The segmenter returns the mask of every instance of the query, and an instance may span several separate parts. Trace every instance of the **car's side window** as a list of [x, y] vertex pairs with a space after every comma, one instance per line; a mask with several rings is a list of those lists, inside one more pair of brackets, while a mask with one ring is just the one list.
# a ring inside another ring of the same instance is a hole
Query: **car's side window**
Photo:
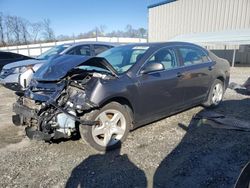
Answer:
[[108, 50], [110, 47], [106, 45], [93, 45], [94, 47], [94, 51], [95, 55], [97, 55], [103, 52], [104, 51]]
[[90, 50], [90, 46], [88, 45], [82, 45], [84, 46], [79, 46], [79, 50], [78, 50], [76, 55], [90, 56], [91, 55]]
[[88, 45], [81, 45], [83, 46], [79, 46], [75, 47], [68, 52], [67, 54], [72, 55], [78, 55], [89, 56], [91, 55], [90, 50], [90, 46]]
[[186, 66], [196, 64], [205, 63], [203, 62], [208, 62], [209, 60], [206, 54], [201, 50], [197, 48], [189, 47], [179, 47], [178, 49], [180, 53], [181, 59], [182, 57], [183, 65]]
[[78, 47], [75, 47], [73, 48], [67, 52], [66, 53], [66, 54], [71, 55], [77, 55], [75, 54], [76, 52], [76, 48]]
[[157, 62], [158, 63], [162, 63], [165, 69], [166, 70], [174, 68], [178, 67], [177, 66], [177, 61], [176, 63], [175, 53], [172, 49], [168, 48], [163, 48], [158, 51], [152, 56], [151, 57], [147, 63]]

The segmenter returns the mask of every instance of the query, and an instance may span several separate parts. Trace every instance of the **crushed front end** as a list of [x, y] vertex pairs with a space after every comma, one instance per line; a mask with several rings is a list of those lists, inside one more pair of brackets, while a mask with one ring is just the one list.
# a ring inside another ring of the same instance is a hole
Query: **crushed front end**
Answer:
[[88, 99], [85, 92], [85, 85], [90, 78], [91, 77], [86, 76], [83, 80], [79, 81], [73, 80], [64, 80], [57, 82], [37, 82], [33, 80], [29, 88], [23, 95], [21, 93], [16, 103], [13, 104], [13, 110], [17, 115], [19, 120], [19, 124], [26, 126], [26, 132], [28, 137], [32, 139], [44, 140], [48, 141], [54, 139], [65, 138], [69, 138], [77, 132], [78, 126], [80, 124], [88, 126], [95, 124], [95, 122], [85, 121], [79, 118], [87, 111], [98, 107], [90, 101]]
[[[98, 82], [100, 85], [100, 80], [107, 80], [112, 79], [116, 76], [116, 72], [112, 67], [105, 59], [96, 57], [73, 56], [69, 55], [63, 55], [50, 62], [43, 65], [34, 75], [27, 90], [22, 93], [16, 93], [20, 97], [13, 106], [13, 110], [16, 114], [18, 122], [13, 121], [14, 124], [26, 125], [26, 133], [31, 139], [48, 140], [62, 138], [68, 138], [78, 132], [78, 125], [90, 126], [95, 124], [98, 122], [83, 119], [85, 113], [97, 108], [99, 106], [90, 101], [90, 96], [92, 92], [95, 93], [95, 88], [98, 88]], [[89, 71], [88, 67], [95, 67]]]

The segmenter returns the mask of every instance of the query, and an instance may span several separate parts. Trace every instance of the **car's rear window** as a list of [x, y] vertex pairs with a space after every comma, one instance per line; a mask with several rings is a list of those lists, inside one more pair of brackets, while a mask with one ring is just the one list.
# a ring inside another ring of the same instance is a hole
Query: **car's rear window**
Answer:
[[180, 53], [181, 57], [183, 61], [183, 65], [186, 66], [196, 64], [203, 63], [209, 61], [209, 60], [206, 54], [201, 50], [197, 48], [190, 47], [186, 46], [188, 47], [179, 47], [178, 49]]

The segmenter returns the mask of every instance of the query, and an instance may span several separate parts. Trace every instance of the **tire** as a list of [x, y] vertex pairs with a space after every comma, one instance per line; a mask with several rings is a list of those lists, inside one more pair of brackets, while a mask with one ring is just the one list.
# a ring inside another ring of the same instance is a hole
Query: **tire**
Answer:
[[219, 105], [223, 98], [225, 90], [224, 84], [221, 80], [217, 79], [216, 79], [212, 85], [209, 92], [207, 100], [204, 104], [203, 102], [203, 106], [210, 108], [217, 107]]
[[[111, 102], [106, 105], [99, 110], [95, 110], [88, 113], [83, 116], [83, 119], [93, 121], [100, 121], [100, 125], [90, 126], [79, 125], [79, 129], [81, 137], [86, 143], [97, 150], [102, 151], [106, 151], [120, 147], [122, 142], [124, 142], [128, 135], [129, 130], [132, 122], [131, 117], [126, 107], [116, 102]], [[113, 122], [112, 120], [113, 117]]]

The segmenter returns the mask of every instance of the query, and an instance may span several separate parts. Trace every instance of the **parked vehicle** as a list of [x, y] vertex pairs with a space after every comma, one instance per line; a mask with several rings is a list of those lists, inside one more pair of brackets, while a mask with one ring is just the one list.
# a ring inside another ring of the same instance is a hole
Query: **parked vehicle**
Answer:
[[0, 83], [9, 89], [16, 91], [24, 90], [28, 86], [33, 75], [43, 64], [48, 62], [56, 58], [62, 54], [78, 55], [87, 56], [95, 56], [100, 53], [115, 46], [114, 44], [98, 42], [82, 42], [80, 43], [63, 44], [53, 47], [39, 56], [35, 59], [20, 61], [5, 65], [0, 75]]
[[212, 53], [201, 47], [190, 43], [170, 42], [166, 43], [151, 43], [127, 45], [116, 47], [99, 54], [98, 57], [86, 57], [65, 55], [57, 58], [49, 64], [45, 64], [36, 72], [28, 90], [25, 91], [14, 105], [14, 111], [20, 118], [18, 123], [26, 126], [26, 132], [29, 137], [50, 140], [66, 137], [70, 137], [79, 130], [82, 138], [93, 147], [98, 150], [108, 150], [116, 147], [125, 140], [130, 130], [194, 106], [202, 104], [206, 106], [217, 106], [221, 102], [224, 92], [228, 85], [229, 79], [229, 64], [226, 60], [219, 58]]
[[9, 52], [0, 51], [0, 71], [2, 70], [3, 66], [12, 62], [21, 61], [21, 60], [32, 59], [32, 57], [30, 57], [23, 55], [15, 53]]

